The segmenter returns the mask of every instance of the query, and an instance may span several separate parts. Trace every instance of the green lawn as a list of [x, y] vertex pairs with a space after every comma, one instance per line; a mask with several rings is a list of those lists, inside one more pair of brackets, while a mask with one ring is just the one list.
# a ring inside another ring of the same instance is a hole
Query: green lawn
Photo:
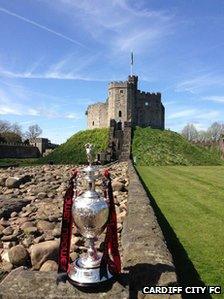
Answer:
[[[224, 289], [224, 166], [169, 166], [153, 167], [138, 166], [137, 169], [148, 191], [152, 197], [152, 205], [154, 206], [158, 220], [166, 237], [168, 245], [173, 255], [180, 279], [180, 283], [187, 284], [198, 284], [200, 279], [207, 285], [221, 285]], [[214, 296], [216, 298], [224, 298], [223, 294]]]

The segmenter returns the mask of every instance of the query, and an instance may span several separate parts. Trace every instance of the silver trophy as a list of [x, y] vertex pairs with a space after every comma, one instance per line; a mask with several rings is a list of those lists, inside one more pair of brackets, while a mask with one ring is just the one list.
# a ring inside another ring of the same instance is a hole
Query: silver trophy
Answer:
[[89, 165], [82, 170], [85, 174], [85, 178], [88, 184], [88, 190], [83, 193], [74, 199], [74, 203], [72, 207], [72, 214], [75, 225], [80, 234], [86, 238], [87, 253], [76, 259], [70, 266], [68, 277], [71, 283], [81, 286], [89, 286], [107, 281], [113, 277], [107, 267], [107, 277], [100, 278], [100, 266], [102, 254], [98, 253], [95, 244], [97, 237], [106, 229], [109, 212], [109, 205], [106, 199], [95, 191], [95, 181], [98, 176], [96, 167], [92, 165], [93, 161], [93, 148], [91, 144], [86, 144], [85, 146]]

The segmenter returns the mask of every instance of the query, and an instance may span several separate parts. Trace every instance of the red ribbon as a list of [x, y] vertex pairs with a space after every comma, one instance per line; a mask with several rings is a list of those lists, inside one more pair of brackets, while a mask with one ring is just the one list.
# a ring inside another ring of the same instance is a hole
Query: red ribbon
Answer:
[[63, 212], [62, 219], [61, 234], [59, 251], [58, 268], [58, 274], [64, 274], [68, 272], [70, 261], [70, 246], [71, 242], [72, 226], [72, 209], [74, 193], [75, 181], [77, 175], [77, 171], [73, 169], [72, 176], [69, 182], [69, 188], [68, 188], [64, 197]]
[[[121, 271], [121, 261], [119, 251], [117, 231], [117, 222], [115, 206], [114, 202], [111, 178], [108, 170], [107, 169], [104, 173], [104, 175], [108, 181], [107, 184], [107, 191], [105, 191], [105, 197], [109, 199], [109, 214], [107, 227], [105, 240], [104, 243], [104, 249], [100, 267], [100, 280], [103, 276], [108, 277], [107, 272], [107, 264], [111, 273], [116, 275], [120, 273]], [[112, 260], [110, 257], [111, 254]]]

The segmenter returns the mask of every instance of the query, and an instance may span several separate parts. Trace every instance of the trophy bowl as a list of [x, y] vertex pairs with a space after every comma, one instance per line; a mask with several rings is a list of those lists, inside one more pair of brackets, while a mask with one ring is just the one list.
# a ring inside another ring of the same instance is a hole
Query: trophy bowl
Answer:
[[102, 233], [106, 226], [109, 212], [109, 208], [107, 203], [105, 199], [98, 194], [97, 192], [93, 191], [87, 191], [83, 193], [83, 194], [76, 198], [75, 202], [72, 208], [72, 212], [73, 218], [75, 225], [82, 236], [86, 238], [94, 238]]

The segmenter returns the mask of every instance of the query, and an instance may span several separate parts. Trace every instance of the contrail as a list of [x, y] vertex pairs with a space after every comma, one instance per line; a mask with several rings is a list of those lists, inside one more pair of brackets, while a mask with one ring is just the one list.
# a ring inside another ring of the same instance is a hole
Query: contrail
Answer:
[[33, 25], [39, 28], [49, 32], [55, 35], [71, 42], [77, 45], [84, 47], [86, 47], [86, 46], [79, 42], [69, 37], [51, 29], [36, 22], [26, 18], [1, 7], [0, 6], [0, 11], [5, 13], [11, 16], [13, 16], [23, 21]]

